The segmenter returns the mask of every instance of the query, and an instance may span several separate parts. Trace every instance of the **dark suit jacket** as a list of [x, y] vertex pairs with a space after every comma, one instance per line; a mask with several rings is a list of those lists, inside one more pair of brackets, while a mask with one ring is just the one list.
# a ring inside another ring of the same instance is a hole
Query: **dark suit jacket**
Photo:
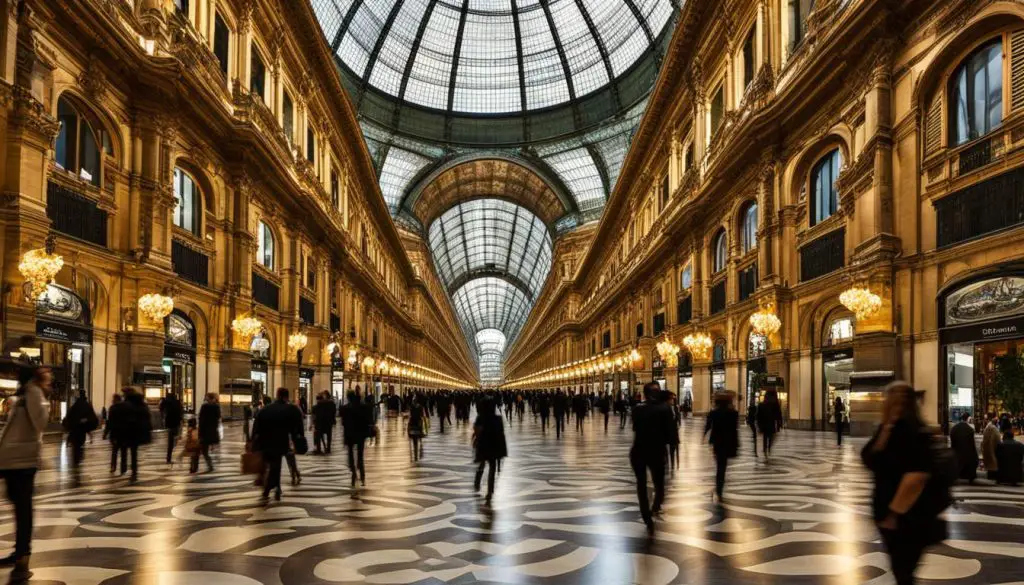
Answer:
[[253, 443], [256, 450], [271, 455], [282, 455], [289, 452], [291, 436], [303, 434], [303, 414], [297, 406], [281, 401], [275, 401], [258, 412], [255, 418], [253, 430]]

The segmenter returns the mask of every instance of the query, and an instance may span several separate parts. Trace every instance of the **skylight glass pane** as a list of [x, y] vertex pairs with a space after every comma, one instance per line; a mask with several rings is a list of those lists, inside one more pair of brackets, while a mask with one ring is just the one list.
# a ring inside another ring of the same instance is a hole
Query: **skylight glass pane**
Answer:
[[582, 14], [574, 0], [560, 0], [550, 4], [552, 17], [571, 72], [575, 93], [579, 97], [605, 86], [609, 81], [604, 63], [599, 49]]
[[[465, 25], [456, 82], [453, 110], [463, 112], [496, 113], [520, 111], [520, 88], [515, 33], [510, 1], [500, 2], [493, 0], [471, 0]], [[482, 8], [481, 3], [493, 10], [501, 10], [498, 14], [473, 12]]]
[[369, 2], [364, 2], [360, 5], [351, 22], [344, 38], [339, 48], [339, 54], [344, 62], [355, 73], [360, 76], [364, 74], [369, 60], [369, 56], [377, 40], [383, 32], [384, 23], [388, 13], [396, 0], [376, 0]]
[[440, 4], [435, 7], [425, 31], [411, 71], [404, 100], [435, 109], [447, 109], [448, 91], [454, 50], [460, 17], [460, 13], [456, 10]]
[[418, 172], [431, 163], [430, 159], [421, 156], [417, 154], [392, 147], [389, 151], [380, 176], [380, 187], [385, 200], [390, 208], [395, 211], [411, 181]]
[[649, 25], [655, 36], [659, 35], [671, 17], [672, 13], [672, 8], [669, 0], [655, 0], [650, 7], [651, 9], [647, 16]]
[[639, 58], [650, 47], [646, 33], [642, 28], [636, 27], [632, 32], [614, 51], [610, 50], [610, 60], [612, 64], [614, 75], [619, 76], [626, 72]]
[[596, 165], [589, 153], [584, 147], [550, 156], [544, 158], [555, 170], [574, 196], [581, 211], [599, 207], [603, 204], [605, 197], [604, 188]]
[[536, 5], [527, 10], [520, 10], [519, 17], [522, 40], [524, 75], [526, 82], [527, 105], [529, 109], [536, 109], [565, 102], [569, 99], [568, 86], [565, 79], [565, 72], [560, 60], [551, 31], [540, 5]]
[[371, 72], [369, 80], [371, 85], [398, 98], [402, 79], [418, 29], [427, 9], [428, 0], [402, 0], [402, 6], [395, 18], [386, 40], [381, 47], [380, 52]]
[[335, 36], [340, 28], [344, 13], [335, 0], [313, 0], [311, 1], [314, 12], [323, 32], [327, 42], [332, 42]]

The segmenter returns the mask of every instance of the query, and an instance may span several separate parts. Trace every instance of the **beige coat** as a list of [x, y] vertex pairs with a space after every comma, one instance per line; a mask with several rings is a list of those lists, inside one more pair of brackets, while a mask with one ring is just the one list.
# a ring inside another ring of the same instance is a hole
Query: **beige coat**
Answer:
[[13, 397], [8, 421], [0, 435], [0, 470], [13, 469], [29, 469], [38, 467], [42, 440], [42, 434], [47, 424], [49, 408], [43, 392], [39, 386], [32, 381], [25, 385], [23, 394], [19, 397]]
[[984, 463], [985, 471], [995, 471], [999, 468], [996, 456], [996, 446], [1001, 442], [1001, 434], [997, 425], [989, 422], [983, 431], [982, 446], [982, 456]]

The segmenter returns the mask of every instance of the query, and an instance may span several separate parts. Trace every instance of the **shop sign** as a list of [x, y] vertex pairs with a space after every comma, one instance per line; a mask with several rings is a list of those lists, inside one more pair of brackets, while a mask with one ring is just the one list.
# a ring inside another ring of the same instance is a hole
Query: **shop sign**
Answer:
[[834, 361], [853, 358], [853, 349], [842, 349], [840, 350], [823, 351], [822, 355], [824, 361]]
[[315, 370], [311, 368], [300, 368], [299, 372], [300, 378], [308, 379], [312, 379], [315, 372]]
[[160, 373], [151, 371], [139, 372], [137, 371], [133, 373], [133, 384], [144, 386], [155, 386], [164, 385], [166, 382], [166, 374], [161, 372]]
[[164, 357], [175, 360], [191, 363], [195, 363], [195, 352], [191, 351], [187, 349], [165, 344], [165, 348]]
[[264, 373], [268, 372], [268, 365], [266, 361], [260, 360], [252, 360], [251, 365], [251, 370], [255, 372], [262, 372]]
[[1007, 339], [1024, 337], [1024, 316], [1010, 319], [945, 328], [940, 331], [940, 340], [943, 345], [958, 343]]
[[777, 375], [765, 375], [762, 379], [761, 387], [771, 387], [775, 388], [784, 386], [784, 381], [782, 377]]
[[37, 320], [36, 325], [36, 333], [39, 338], [61, 342], [70, 343], [91, 343], [92, 337], [92, 331], [87, 329], [68, 324], [54, 322], [41, 320]]

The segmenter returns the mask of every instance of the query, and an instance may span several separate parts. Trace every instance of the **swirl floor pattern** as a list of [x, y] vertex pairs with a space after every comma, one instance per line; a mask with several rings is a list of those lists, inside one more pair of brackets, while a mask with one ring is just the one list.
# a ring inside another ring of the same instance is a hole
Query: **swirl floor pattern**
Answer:
[[[154, 584], [158, 585], [445, 584], [734, 584], [889, 584], [888, 564], [868, 515], [870, 480], [857, 459], [862, 441], [850, 440], [838, 449], [829, 433], [784, 432], [769, 462], [751, 457], [748, 435], [743, 435], [743, 453], [730, 468], [725, 506], [717, 507], [709, 498], [715, 470], [706, 446], [701, 443], [702, 419], [684, 421], [679, 469], [668, 479], [668, 498], [656, 535], [649, 539], [640, 520], [627, 455], [632, 435], [613, 421], [606, 435], [598, 418], [588, 419], [583, 434], [569, 433], [558, 440], [530, 418], [506, 424], [511, 453], [498, 477], [494, 504], [488, 508], [473, 490], [469, 428], [457, 427], [427, 437], [424, 461], [414, 465], [399, 419], [383, 420], [380, 442], [366, 447], [367, 488], [351, 491], [343, 451], [337, 441], [333, 455], [299, 457], [304, 479], [299, 487], [286, 486], [283, 501], [261, 506], [250, 476], [239, 476], [240, 428], [227, 425], [216, 472], [189, 476], [185, 464], [163, 464], [164, 436], [140, 452], [140, 482], [131, 486], [124, 477], [108, 474], [109, 448], [98, 441], [87, 448], [85, 483], [76, 489], [69, 480], [67, 452], [52, 444], [46, 447], [46, 468], [38, 474], [32, 583], [79, 585]], [[957, 488], [950, 540], [929, 552], [919, 573], [923, 583], [1024, 584], [1024, 489], [980, 485]], [[9, 505], [0, 509], [0, 541], [11, 547], [14, 527]]]

